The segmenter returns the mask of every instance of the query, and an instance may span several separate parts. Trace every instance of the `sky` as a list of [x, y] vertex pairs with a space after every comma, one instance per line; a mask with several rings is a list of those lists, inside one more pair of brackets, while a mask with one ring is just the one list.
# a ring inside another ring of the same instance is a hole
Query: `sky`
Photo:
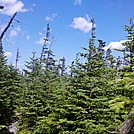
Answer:
[[[134, 18], [134, 0], [0, 0], [0, 5], [4, 6], [4, 9], [0, 9], [0, 35], [4, 29], [14, 13], [17, 12], [17, 14], [10, 27], [2, 39], [4, 51], [9, 63], [15, 64], [17, 48], [19, 48], [20, 58], [18, 62], [18, 68], [24, 68], [24, 64], [32, 57], [32, 52], [36, 52], [36, 56], [39, 57], [41, 52], [44, 40], [43, 40], [46, 34], [46, 27], [49, 22], [51, 30], [50, 40], [54, 37], [52, 44], [52, 50], [54, 53], [57, 60], [61, 58], [65, 57], [67, 65], [70, 65], [73, 60], [75, 59], [76, 53], [81, 52], [83, 47], [88, 47], [88, 41], [91, 36], [91, 32], [92, 26], [91, 19], [94, 18], [96, 25], [96, 35], [97, 39], [105, 40], [106, 44], [105, 50], [110, 47], [119, 49], [118, 48], [122, 49], [123, 48], [121, 44], [126, 38], [127, 33], [124, 30], [124, 25], [129, 23], [128, 18]], [[96, 46], [98, 43], [96, 40]]]

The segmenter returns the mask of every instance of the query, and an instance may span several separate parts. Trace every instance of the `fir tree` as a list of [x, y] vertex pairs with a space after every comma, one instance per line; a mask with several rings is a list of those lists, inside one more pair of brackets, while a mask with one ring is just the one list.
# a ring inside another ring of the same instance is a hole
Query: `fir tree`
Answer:
[[[18, 72], [18, 70], [14, 69], [14, 67], [12, 65], [8, 66], [7, 65], [3, 65], [3, 66], [0, 70], [1, 79], [0, 82], [0, 113], [0, 126], [5, 126], [6, 128], [14, 122], [17, 121], [16, 112], [17, 112], [16, 109], [18, 104], [17, 100], [19, 97], [19, 93], [21, 89], [21, 77]], [[1, 129], [0, 131], [3, 133], [4, 133]]]
[[[109, 110], [108, 101], [112, 95], [112, 91], [108, 85], [108, 79], [109, 81], [115, 78], [112, 76], [114, 76], [113, 72], [108, 69], [107, 68], [106, 63], [104, 59], [104, 54], [102, 49], [101, 53], [99, 49], [94, 45], [96, 36], [95, 37], [94, 32], [95, 28], [93, 26], [92, 31], [91, 38], [89, 41], [89, 47], [87, 48], [83, 48], [86, 52], [84, 53], [80, 53], [80, 58], [81, 58], [85, 59], [83, 63], [78, 61], [77, 60], [72, 68], [73, 77], [72, 75], [71, 83], [66, 87], [69, 92], [67, 99], [68, 104], [64, 105], [64, 109], [66, 110], [65, 117], [61, 120], [62, 122], [60, 123], [64, 133], [101, 133], [105, 134], [109, 130], [111, 131], [115, 129], [114, 125], [110, 127], [110, 124], [114, 121], [113, 116], [108, 115], [113, 113]], [[94, 23], [94, 20], [91, 21]]]
[[126, 51], [128, 55], [127, 54], [127, 58], [129, 61], [129, 66], [130, 64], [129, 69], [132, 73], [133, 69], [134, 63], [134, 29], [133, 18], [131, 18], [130, 21], [130, 25], [129, 26], [125, 25], [125, 30], [128, 34], [127, 39], [129, 40], [127, 41], [124, 43], [123, 43], [125, 47], [125, 51]]
[[[119, 76], [121, 76], [121, 78], [120, 79], [116, 79], [111, 86], [113, 88], [113, 92], [115, 95], [111, 101], [110, 102], [110, 109], [114, 111], [115, 111], [116, 121], [119, 122], [118, 128], [119, 126], [120, 128], [120, 133], [123, 134], [127, 134], [132, 132], [133, 134], [133, 123], [134, 125], [133, 116], [133, 112], [134, 100], [133, 95], [134, 91], [133, 84], [134, 86], [133, 80], [134, 82], [134, 75], [132, 71], [133, 71], [133, 38], [134, 30], [133, 32], [134, 25], [132, 19], [130, 19], [130, 26], [126, 26], [125, 24], [125, 31], [129, 32], [128, 33], [128, 41], [122, 44], [125, 46], [125, 49], [123, 50], [124, 54], [124, 63], [128, 62], [127, 66], [126, 64], [122, 64], [124, 65], [122, 71], [120, 71]], [[121, 63], [118, 63], [119, 60], [117, 60], [117, 65]], [[122, 128], [121, 126], [122, 124]]]

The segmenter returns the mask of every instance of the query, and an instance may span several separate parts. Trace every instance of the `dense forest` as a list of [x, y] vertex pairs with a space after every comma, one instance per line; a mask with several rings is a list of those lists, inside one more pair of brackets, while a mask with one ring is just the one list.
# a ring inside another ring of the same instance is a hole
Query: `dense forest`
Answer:
[[7, 62], [7, 58], [4, 54], [4, 50], [2, 40], [0, 40], [0, 77], [1, 75], [0, 84], [0, 134], [6, 134], [15, 130], [18, 134], [120, 134], [134, 134], [133, 125], [134, 127], [134, 28], [133, 19], [131, 18], [128, 25], [123, 26], [126, 33], [125, 42], [122, 44], [125, 46], [123, 50], [116, 50], [121, 52], [124, 57], [117, 57], [112, 55], [112, 51], [109, 47], [108, 51], [104, 51], [105, 43], [103, 40], [97, 39], [95, 32], [96, 31], [94, 18], [92, 21], [92, 26], [91, 35], [89, 35], [88, 48], [83, 47], [83, 52], [78, 52], [74, 60], [71, 65], [67, 66], [64, 57], [58, 60], [54, 58], [54, 53], [51, 48], [51, 44], [46, 43], [48, 42], [50, 34], [50, 29], [49, 24], [47, 25], [46, 36], [40, 57], [37, 57], [35, 52], [32, 53], [32, 56], [29, 61], [25, 63], [25, 68], [21, 72], [17, 66], [17, 62], [19, 57], [18, 53], [16, 59], [16, 66], [10, 65]]

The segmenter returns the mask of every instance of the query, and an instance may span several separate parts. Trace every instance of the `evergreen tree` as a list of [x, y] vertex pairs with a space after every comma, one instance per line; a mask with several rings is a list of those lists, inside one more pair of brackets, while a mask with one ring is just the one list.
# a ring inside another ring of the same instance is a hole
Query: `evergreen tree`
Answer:
[[50, 38], [50, 30], [51, 30], [49, 26], [49, 24], [47, 24], [46, 38], [45, 36], [44, 41], [44, 43], [42, 49], [40, 60], [40, 61], [43, 65], [45, 68], [46, 69], [48, 69], [52, 71], [53, 72], [55, 72], [57, 67], [55, 65], [56, 60], [54, 58], [55, 55], [54, 55], [52, 50], [51, 50], [53, 38], [52, 36], [52, 40], [48, 39]]
[[[133, 117], [134, 111], [133, 113], [134, 99], [134, 90], [133, 86], [134, 84], [133, 63], [133, 49], [134, 43], [133, 39], [134, 35], [134, 25], [132, 19], [130, 19], [130, 26], [126, 26], [125, 24], [125, 31], [129, 32], [128, 33], [128, 41], [122, 44], [125, 46], [125, 49], [123, 50], [124, 54], [124, 62], [126, 62], [127, 60], [128, 65], [124, 64], [123, 69], [119, 74], [120, 77], [121, 75], [121, 78], [114, 81], [113, 80], [113, 85], [110, 86], [113, 87], [113, 93], [115, 94], [115, 98], [113, 95], [113, 99], [110, 102], [110, 106], [113, 111], [115, 111], [116, 121], [120, 122], [118, 126], [121, 128], [120, 131], [121, 134], [127, 134], [131, 132], [133, 133], [133, 123], [134, 125]], [[121, 126], [122, 124], [122, 128]], [[125, 123], [122, 123], [123, 122]]]
[[[20, 114], [19, 119], [19, 123], [18, 123], [20, 131], [19, 132], [20, 134], [23, 133], [56, 133], [54, 132], [58, 133], [55, 125], [55, 121], [57, 118], [55, 117], [57, 105], [60, 103], [57, 103], [56, 98], [57, 100], [59, 99], [58, 96], [61, 96], [62, 92], [60, 95], [59, 92], [64, 90], [62, 90], [61, 86], [63, 86], [62, 80], [59, 76], [59, 75], [52, 72], [51, 70], [47, 69], [47, 70], [43, 68], [39, 60], [35, 57], [35, 53], [33, 53], [33, 56], [30, 61], [26, 65], [27, 69], [24, 70], [25, 73], [24, 86], [22, 97], [20, 102], [19, 111]], [[63, 102], [63, 101], [64, 100], [60, 101]]]
[[27, 62], [26, 67], [28, 68], [23, 70], [24, 72], [23, 86], [23, 90], [21, 94], [21, 97], [19, 102], [19, 106], [18, 110], [20, 114], [19, 119], [19, 125], [20, 131], [22, 127], [24, 130], [30, 128], [28, 129], [32, 129], [36, 122], [37, 114], [37, 112], [41, 112], [39, 111], [39, 107], [41, 107], [42, 103], [40, 102], [42, 97], [42, 96], [39, 95], [42, 93], [42, 89], [40, 89], [41, 85], [41, 80], [40, 78], [42, 74], [41, 65], [39, 59], [35, 57], [35, 52], [33, 52], [33, 57], [32, 57], [30, 62]]
[[6, 57], [6, 55], [5, 57], [3, 50], [2, 41], [0, 41], [0, 68], [4, 67], [5, 64], [6, 66], [6, 60], [7, 62]]
[[66, 75], [65, 74], [66, 69], [65, 62], [65, 58], [63, 56], [63, 58], [59, 60], [58, 67], [58, 73], [62, 76]]
[[[1, 120], [0, 125], [0, 131], [4, 133], [3, 131], [4, 131], [3, 129], [7, 128], [7, 127], [9, 123], [9, 121], [8, 121], [9, 119], [7, 120], [5, 111], [7, 111], [5, 110], [9, 108], [6, 106], [6, 102], [4, 101], [5, 97], [3, 87], [7, 86], [5, 84], [6, 80], [5, 78], [7, 77], [5, 77], [8, 73], [8, 69], [6, 65], [6, 61], [3, 50], [2, 43], [1, 41], [0, 43], [0, 77], [1, 75], [0, 84], [0, 122]], [[3, 96], [4, 94], [4, 98]], [[7, 99], [7, 96], [6, 97]]]
[[18, 70], [14, 69], [14, 68], [11, 64], [10, 66], [6, 64], [6, 61], [3, 50], [2, 49], [2, 43], [0, 46], [0, 77], [1, 75], [0, 84], [0, 132], [3, 133], [4, 133], [3, 129], [1, 128], [7, 128], [12, 123], [17, 120], [16, 117], [15, 112], [16, 114], [17, 100], [19, 94], [18, 93], [20, 89], [21, 85], [20, 82], [21, 78], [18, 72]]
[[125, 50], [128, 55], [127, 54], [127, 58], [129, 62], [130, 67], [129, 65], [129, 71], [133, 72], [131, 71], [133, 71], [134, 61], [134, 29], [133, 18], [131, 18], [130, 21], [130, 25], [129, 26], [125, 25], [125, 30], [128, 34], [127, 39], [129, 40], [122, 44], [125, 46]]
[[[67, 91], [69, 91], [67, 99], [67, 104], [63, 106], [66, 111], [66, 112], [63, 119], [61, 120], [60, 124], [62, 131], [62, 133], [90, 133], [88, 134], [97, 133], [106, 133], [115, 129], [114, 125], [110, 126], [114, 121], [114, 120], [113, 116], [111, 116], [113, 112], [110, 111], [109, 108], [108, 100], [110, 100], [110, 96], [112, 96], [112, 91], [109, 86], [108, 81], [114, 79], [114, 73], [108, 69], [107, 68], [104, 58], [104, 54], [103, 51], [98, 51], [99, 49], [94, 45], [95, 39], [96, 38], [94, 34], [94, 32], [95, 28], [93, 26], [92, 31], [92, 36], [90, 40], [89, 41], [89, 48], [82, 48], [87, 51], [84, 53], [80, 53], [80, 58], [81, 56], [84, 60], [85, 59], [83, 63], [76, 61], [72, 69], [73, 77], [72, 75], [71, 83], [69, 83], [67, 87]], [[92, 22], [94, 23], [93, 19]]]

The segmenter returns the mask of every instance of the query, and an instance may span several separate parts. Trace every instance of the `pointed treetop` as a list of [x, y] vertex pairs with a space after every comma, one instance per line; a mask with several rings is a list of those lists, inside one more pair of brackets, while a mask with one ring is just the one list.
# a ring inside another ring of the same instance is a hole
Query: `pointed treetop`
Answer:
[[95, 21], [93, 17], [91, 20], [92, 23], [95, 23]]
[[47, 25], [47, 30], [50, 30], [49, 23]]
[[92, 29], [96, 28], [95, 27], [95, 19], [93, 17], [91, 20], [92, 25]]
[[0, 9], [4, 9], [4, 6], [0, 5]]

